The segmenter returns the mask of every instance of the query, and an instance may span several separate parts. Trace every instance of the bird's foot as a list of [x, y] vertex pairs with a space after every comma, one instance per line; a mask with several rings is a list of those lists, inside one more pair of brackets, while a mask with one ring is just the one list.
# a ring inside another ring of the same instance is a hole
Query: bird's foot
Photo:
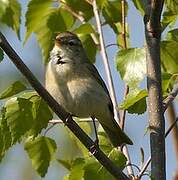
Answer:
[[93, 142], [95, 143], [91, 146], [89, 152], [90, 150], [90, 155], [93, 155], [97, 153], [99, 148], [99, 140], [97, 139]]
[[64, 126], [66, 126], [69, 122], [69, 121], [72, 117], [73, 115], [72, 114], [68, 114], [68, 115], [65, 120], [64, 122]]

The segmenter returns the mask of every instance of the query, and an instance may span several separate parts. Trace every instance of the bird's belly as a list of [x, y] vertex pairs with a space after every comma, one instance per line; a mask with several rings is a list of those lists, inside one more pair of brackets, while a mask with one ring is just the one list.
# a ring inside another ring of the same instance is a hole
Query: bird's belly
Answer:
[[94, 81], [86, 79], [76, 79], [78, 80], [74, 80], [67, 83], [65, 92], [61, 93], [63, 94], [63, 102], [60, 103], [66, 110], [72, 114], [81, 118], [87, 118], [85, 117], [95, 116], [97, 112], [101, 112], [104, 110], [101, 108], [104, 108], [106, 103], [107, 102], [106, 97], [107, 96], [101, 86], [96, 83]]

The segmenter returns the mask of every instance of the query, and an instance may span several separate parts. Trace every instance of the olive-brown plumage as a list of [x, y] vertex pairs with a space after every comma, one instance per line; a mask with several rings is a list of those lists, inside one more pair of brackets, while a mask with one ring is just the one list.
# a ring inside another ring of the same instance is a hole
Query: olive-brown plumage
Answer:
[[89, 61], [86, 54], [81, 42], [78, 37], [74, 34], [69, 32], [61, 33], [56, 37], [54, 48], [51, 50], [50, 59], [46, 72], [46, 88], [50, 93], [65, 110], [75, 116], [80, 118], [93, 117], [97, 118], [100, 123], [114, 146], [119, 146], [123, 144], [133, 144], [126, 134], [121, 130], [119, 126], [114, 119], [113, 108], [112, 102], [109, 93], [105, 84], [94, 65]]

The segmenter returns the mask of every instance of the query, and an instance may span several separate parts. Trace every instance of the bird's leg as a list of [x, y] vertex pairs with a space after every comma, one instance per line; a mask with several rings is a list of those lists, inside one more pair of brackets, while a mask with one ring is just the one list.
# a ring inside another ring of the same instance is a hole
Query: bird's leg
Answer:
[[95, 117], [91, 117], [93, 122], [94, 127], [95, 139], [96, 137], [95, 142], [95, 144], [98, 148], [99, 146], [99, 141], [97, 133], [96, 122], [95, 121]]
[[96, 124], [95, 121], [95, 117], [91, 117], [93, 122], [95, 135], [96, 138], [93, 145], [90, 147], [90, 151], [91, 155], [95, 155], [93, 154], [97, 153], [97, 151], [99, 147], [99, 140], [97, 134]]

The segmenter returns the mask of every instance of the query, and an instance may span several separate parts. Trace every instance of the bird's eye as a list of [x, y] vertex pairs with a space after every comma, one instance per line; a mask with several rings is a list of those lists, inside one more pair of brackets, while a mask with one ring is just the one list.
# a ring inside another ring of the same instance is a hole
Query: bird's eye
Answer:
[[77, 44], [78, 43], [74, 40], [71, 40], [67, 43], [71, 46], [73, 46]]

